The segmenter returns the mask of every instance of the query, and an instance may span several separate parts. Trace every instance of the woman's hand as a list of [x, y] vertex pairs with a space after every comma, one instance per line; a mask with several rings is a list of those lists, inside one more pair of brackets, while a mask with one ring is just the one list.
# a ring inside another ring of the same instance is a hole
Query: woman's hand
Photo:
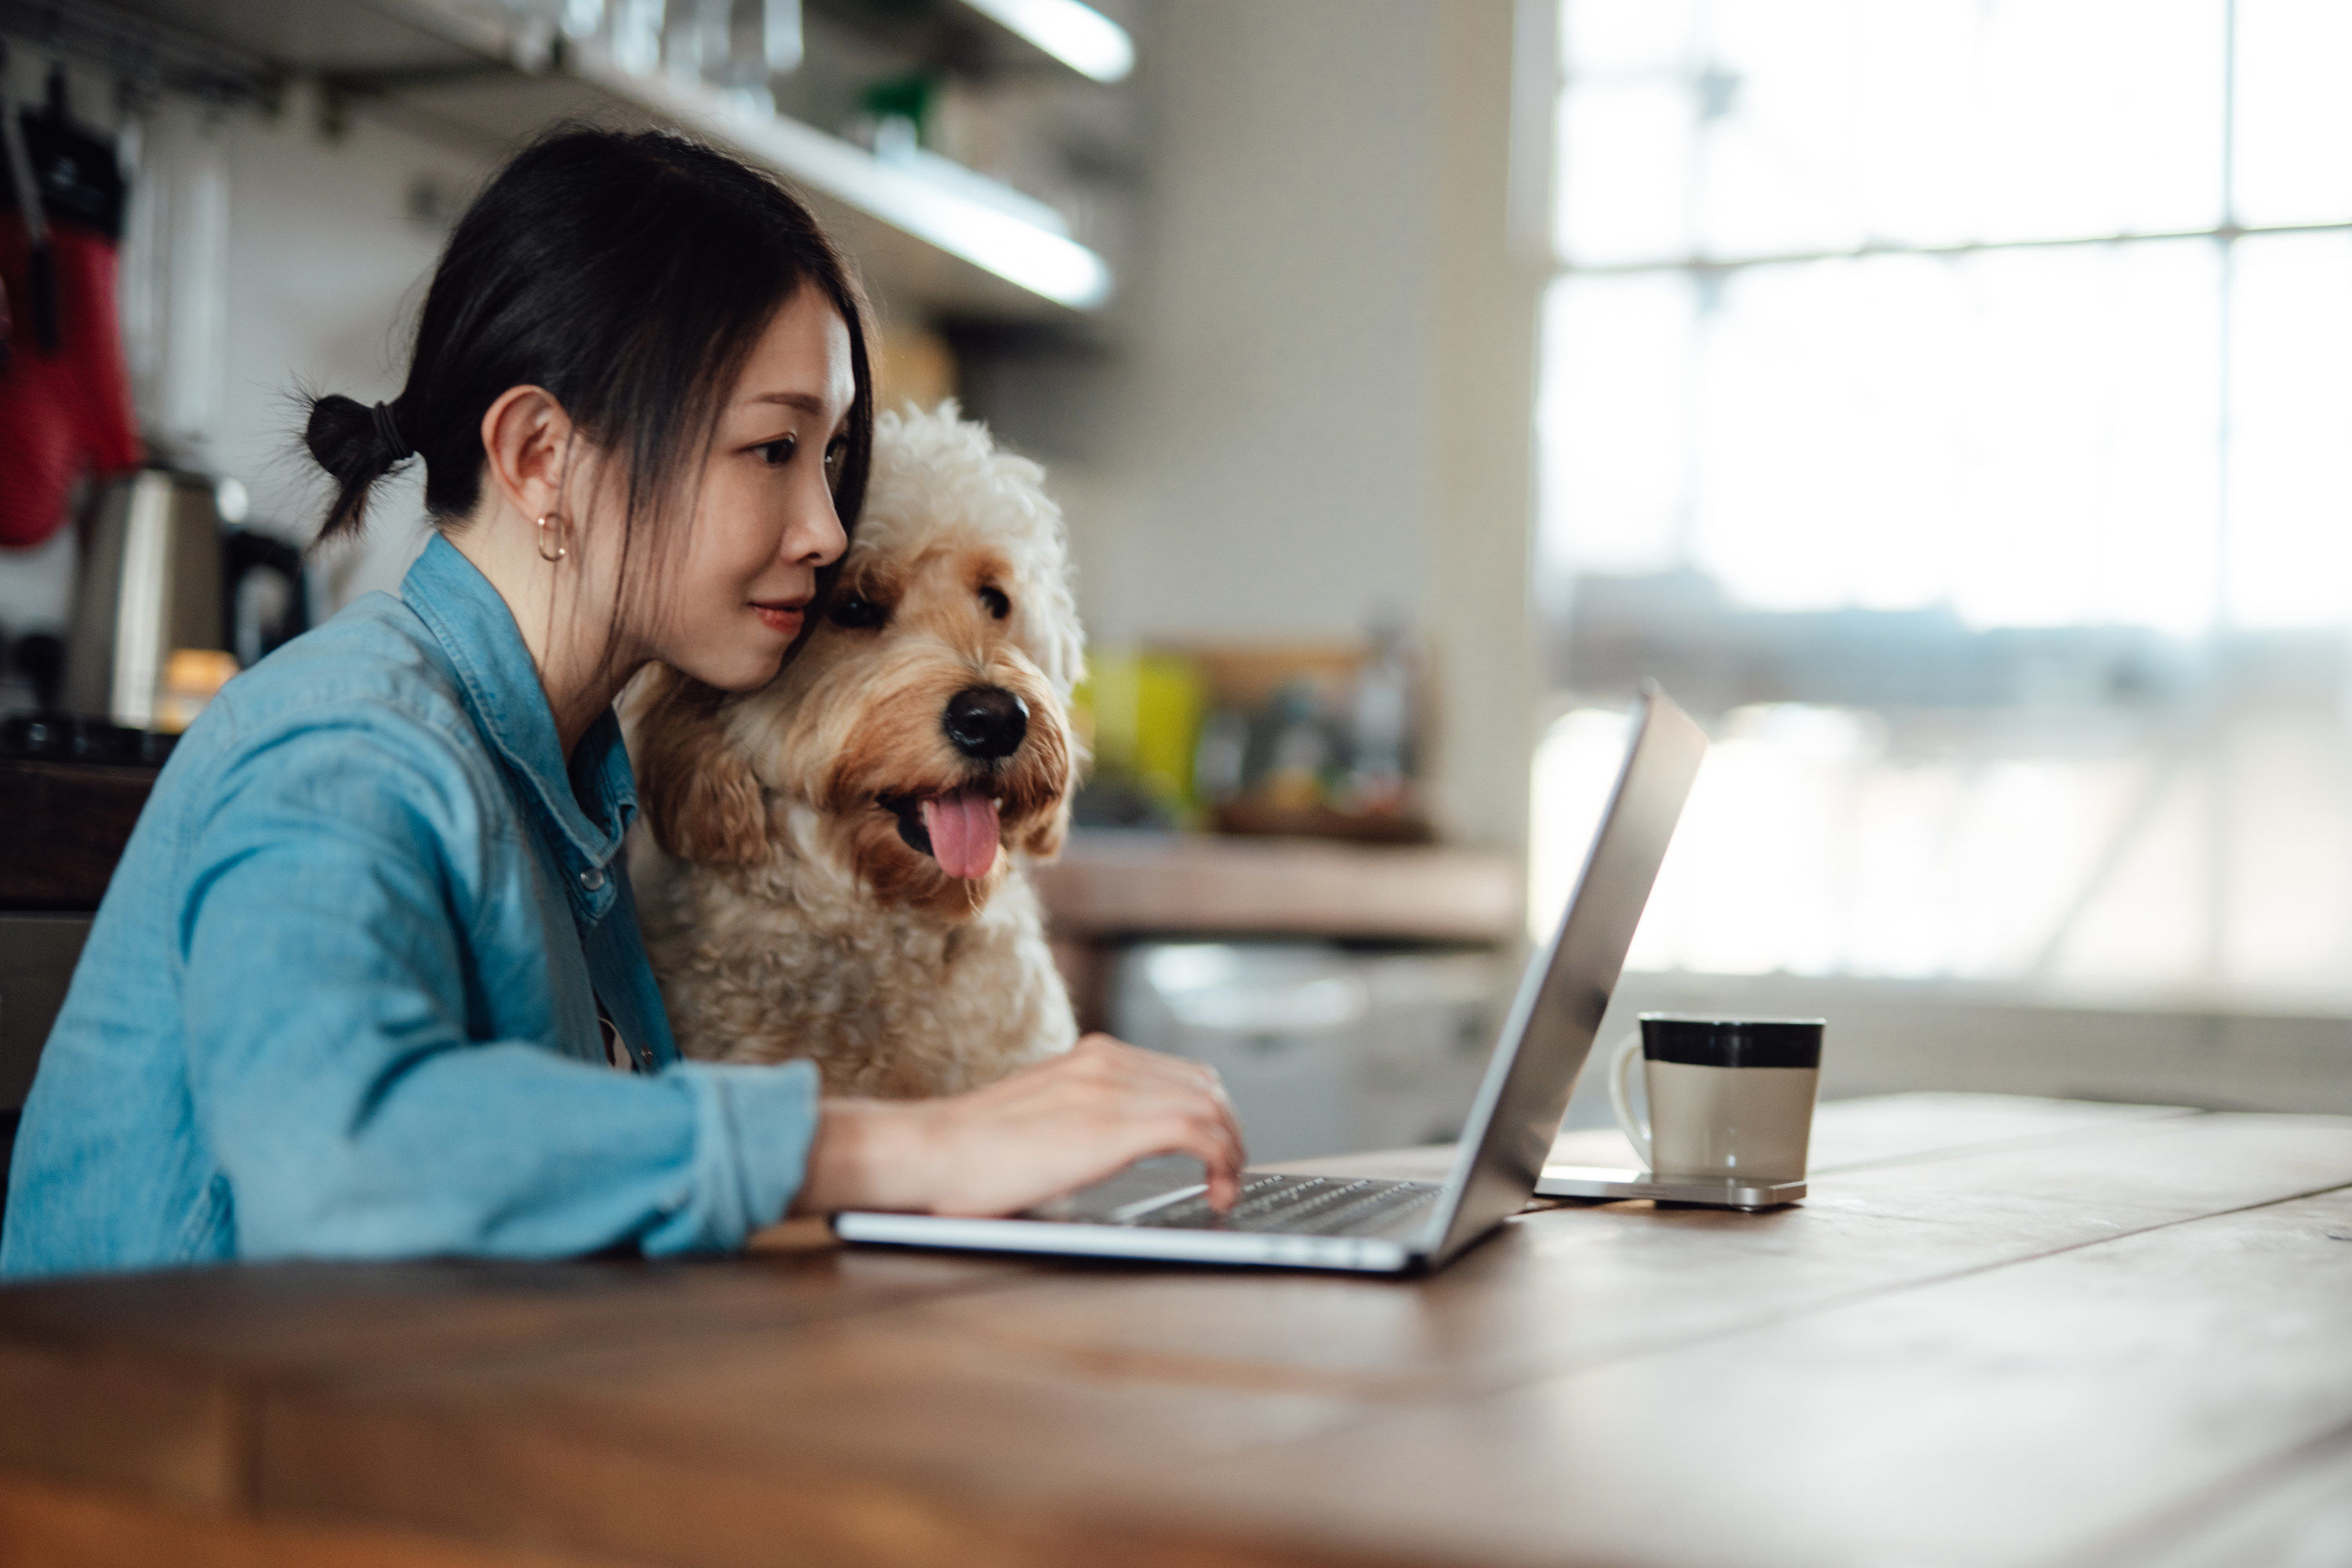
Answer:
[[1191, 1154], [1206, 1167], [1209, 1202], [1221, 1212], [1237, 1200], [1244, 1156], [1239, 1125], [1213, 1068], [1138, 1048], [1097, 1033], [1085, 1037], [1066, 1054], [1025, 1068], [991, 1086], [951, 1098], [904, 1102], [855, 1100], [824, 1100], [795, 1214], [866, 1208], [971, 1215], [1010, 1215], [1106, 1176], [1143, 1157], [1171, 1153]]

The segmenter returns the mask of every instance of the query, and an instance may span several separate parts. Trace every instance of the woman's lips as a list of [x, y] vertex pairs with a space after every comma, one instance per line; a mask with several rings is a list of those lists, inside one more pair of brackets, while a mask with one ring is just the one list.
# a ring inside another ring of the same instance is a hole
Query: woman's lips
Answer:
[[751, 604], [752, 610], [770, 629], [788, 637], [797, 636], [803, 623], [804, 601], [775, 604]]

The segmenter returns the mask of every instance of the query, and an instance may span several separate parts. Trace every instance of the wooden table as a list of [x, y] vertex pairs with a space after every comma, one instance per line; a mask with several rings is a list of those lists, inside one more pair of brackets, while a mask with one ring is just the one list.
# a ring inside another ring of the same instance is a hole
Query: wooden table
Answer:
[[[0, 1289], [0, 1562], [51, 1563], [1302, 1564], [2198, 1565], [2352, 1562], [2352, 1119], [2222, 1114], [1979, 1097], [1910, 1096], [1822, 1107], [1810, 1202], [1759, 1216], [1628, 1204], [1538, 1209], [1434, 1279], [1402, 1282], [836, 1249], [785, 1232], [751, 1258], [694, 1264], [292, 1266]], [[1563, 1139], [1564, 1157], [1607, 1161], [1613, 1132]]]

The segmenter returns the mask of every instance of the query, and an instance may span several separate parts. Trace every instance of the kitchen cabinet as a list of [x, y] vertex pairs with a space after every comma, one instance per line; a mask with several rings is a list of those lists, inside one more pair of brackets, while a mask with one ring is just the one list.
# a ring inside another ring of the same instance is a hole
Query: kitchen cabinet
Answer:
[[[0, 26], [23, 10], [26, 37], [50, 37], [89, 57], [191, 61], [179, 74], [219, 96], [247, 96], [275, 109], [289, 76], [320, 82], [328, 120], [368, 105], [486, 147], [508, 145], [561, 120], [668, 124], [721, 144], [792, 179], [856, 252], [877, 295], [932, 318], [1075, 326], [1112, 297], [1115, 268], [1103, 242], [1078, 231], [1055, 205], [922, 148], [878, 136], [870, 147], [769, 103], [766, 92], [729, 91], [665, 58], [634, 59], [614, 28], [647, 8], [625, 2], [553, 5], [527, 0], [105, 0], [63, 12], [0, 1]], [[1020, 73], [1091, 94], [1106, 91], [987, 16], [1001, 5], [900, 7], [834, 4], [812, 7], [808, 60], [782, 82], [789, 100], [803, 79], [839, 79], [808, 93], [808, 111], [828, 116], [856, 96], [849, 83], [929, 68], [888, 37], [893, 16], [930, 12], [962, 22], [951, 53], [973, 59], [979, 82]], [[1083, 212], [1118, 207], [1117, 157], [1091, 149], [1076, 161], [1081, 176], [1114, 170], [1067, 203]], [[819, 40], [845, 39], [832, 66]], [[1088, 11], [1122, 45], [1125, 31]], [[940, 53], [935, 20], [923, 46]], [[650, 7], [658, 37], [664, 6]]]
[[43, 1044], [65, 994], [98, 905], [157, 773], [152, 768], [0, 756], [0, 1173], [5, 1174], [18, 1120]]

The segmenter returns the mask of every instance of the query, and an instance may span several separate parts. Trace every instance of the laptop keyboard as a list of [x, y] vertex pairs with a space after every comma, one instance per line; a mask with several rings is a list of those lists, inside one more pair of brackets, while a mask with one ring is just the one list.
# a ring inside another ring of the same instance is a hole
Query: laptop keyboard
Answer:
[[1402, 1181], [1258, 1174], [1244, 1179], [1239, 1203], [1224, 1215], [1216, 1215], [1203, 1195], [1196, 1195], [1148, 1212], [1127, 1222], [1137, 1226], [1203, 1229], [1313, 1236], [1370, 1235], [1389, 1231], [1418, 1216], [1444, 1190], [1438, 1184]]

